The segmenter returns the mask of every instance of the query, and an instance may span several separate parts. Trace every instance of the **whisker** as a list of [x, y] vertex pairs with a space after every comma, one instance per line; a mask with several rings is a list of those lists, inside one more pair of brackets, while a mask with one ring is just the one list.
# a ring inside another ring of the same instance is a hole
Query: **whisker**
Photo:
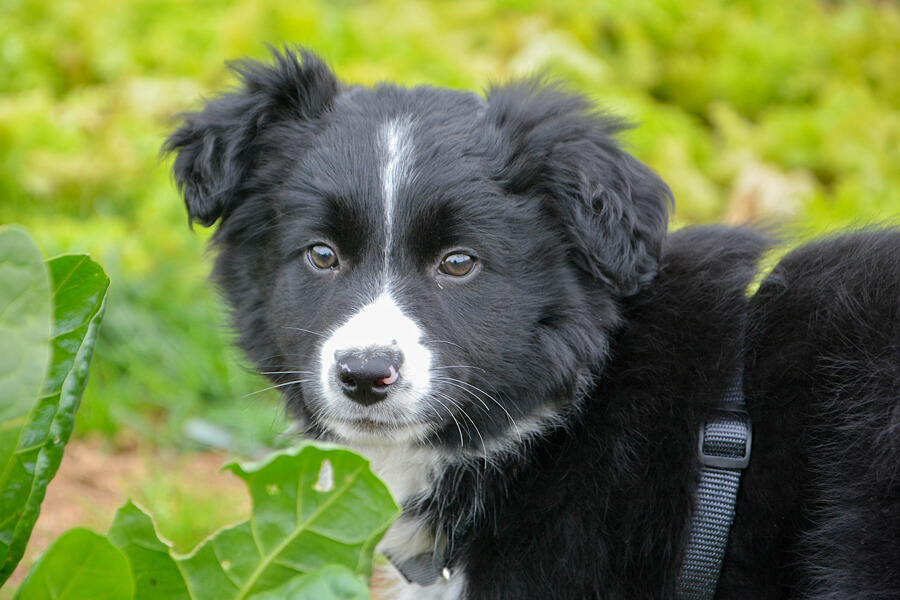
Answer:
[[464, 439], [461, 426], [460, 426], [459, 422], [453, 414], [452, 410], [451, 410], [439, 399], [435, 397], [434, 399], [444, 408], [455, 422], [459, 432], [461, 448], [464, 446]]
[[487, 372], [483, 369], [478, 367], [465, 365], [449, 365], [451, 366], [434, 367], [430, 367], [434, 370], [441, 370], [461, 368], [465, 368], [478, 370], [484, 373]]
[[314, 375], [314, 372], [306, 371], [296, 371], [262, 371], [258, 373], [264, 375], [270, 375], [291, 374], [297, 374]]
[[426, 402], [424, 404], [433, 412], [434, 412], [438, 420], [438, 422], [442, 421], [442, 417], [441, 416], [438, 412], [430, 403]]
[[490, 412], [490, 408], [481, 397], [471, 390], [464, 387], [447, 378], [441, 377], [436, 377], [435, 380], [438, 381], [443, 381], [467, 394], [476, 399], [480, 402], [481, 406], [477, 407], [487, 412]]
[[295, 380], [275, 385], [259, 390], [246, 394], [241, 398], [244, 398], [267, 391], [286, 386], [291, 385], [306, 383], [310, 381], [309, 379], [304, 379], [302, 380]]
[[455, 343], [443, 340], [428, 340], [424, 342], [427, 343], [442, 343], [454, 346], [458, 348], [462, 349], [462, 347]]
[[461, 380], [441, 375], [439, 379], [450, 382], [455, 382], [473, 389], [483, 394], [496, 402], [496, 399], [488, 393], [480, 388], [468, 382]]
[[[466, 386], [475, 390], [481, 393], [497, 405], [505, 414], [515, 429], [520, 442], [522, 441], [521, 433], [518, 428], [517, 424], [508, 411], [498, 400], [480, 388], [472, 384], [456, 379], [442, 376], [435, 379], [443, 381], [452, 385], [455, 385], [461, 389], [467, 389], [460, 386]], [[478, 396], [473, 392], [468, 392], [478, 399]]]
[[437, 394], [445, 398], [458, 407], [462, 415], [469, 420], [473, 427], [481, 442], [481, 445], [484, 456], [484, 465], [486, 470], [488, 465], [488, 461], [486, 445], [484, 439], [477, 426], [477, 425], [468, 413], [451, 397], [441, 392], [437, 392]]
[[298, 331], [308, 333], [319, 336], [323, 338], [327, 338], [328, 336], [322, 333], [306, 329], [295, 327], [287, 326], [282, 327], [285, 329]]
[[274, 354], [261, 358], [257, 362], [258, 367], [251, 367], [255, 373], [257, 368], [262, 369], [272, 370], [286, 366], [293, 366], [297, 362], [291, 358], [306, 359], [310, 359], [315, 357], [307, 353], [282, 353], [280, 354]]
[[[481, 392], [490, 397], [490, 394], [474, 385], [468, 382], [456, 379], [448, 378], [461, 383], [467, 385]], [[494, 392], [497, 392], [496, 388], [488, 382], [488, 383]]]

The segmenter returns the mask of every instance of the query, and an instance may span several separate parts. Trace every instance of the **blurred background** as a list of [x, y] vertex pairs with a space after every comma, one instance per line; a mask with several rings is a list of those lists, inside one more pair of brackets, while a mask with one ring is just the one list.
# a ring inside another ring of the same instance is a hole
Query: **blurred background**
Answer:
[[[210, 231], [191, 231], [159, 148], [182, 111], [200, 108], [202, 100], [234, 82], [223, 61], [244, 56], [267, 59], [266, 44], [301, 43], [324, 55], [344, 80], [361, 84], [383, 80], [481, 90], [490, 83], [544, 71], [640, 126], [624, 136], [629, 149], [668, 180], [677, 198], [675, 224], [754, 221], [783, 224], [802, 237], [856, 225], [895, 220], [900, 214], [900, 7], [890, 1], [758, 0], [592, 0], [458, 0], [451, 2], [419, 0], [0, 0], [0, 223], [20, 222], [30, 229], [47, 255], [87, 251], [107, 269], [113, 285], [75, 435], [60, 476], [70, 473], [88, 488], [107, 476], [111, 494], [131, 493], [157, 514], [164, 533], [186, 548], [233, 508], [197, 464], [210, 455], [183, 452], [211, 447], [249, 456], [283, 443], [286, 424], [273, 392], [253, 393], [266, 387], [232, 347], [225, 314], [206, 278], [211, 264], [205, 248]], [[95, 498], [71, 520], [111, 519], [112, 512]], [[87, 491], [59, 489], [65, 509]]]

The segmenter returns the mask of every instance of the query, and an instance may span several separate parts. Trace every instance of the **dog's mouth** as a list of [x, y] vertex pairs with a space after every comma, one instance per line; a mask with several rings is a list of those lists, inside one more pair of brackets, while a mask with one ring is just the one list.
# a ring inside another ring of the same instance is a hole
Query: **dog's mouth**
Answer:
[[356, 428], [364, 432], [376, 434], [388, 430], [395, 428], [393, 426], [367, 418], [363, 418], [350, 421], [344, 420], [342, 421], [344, 425]]
[[322, 417], [321, 424], [342, 442], [351, 444], [358, 443], [376, 443], [381, 442], [390, 443], [425, 440], [433, 429], [435, 424], [419, 421], [381, 420], [365, 416], [355, 417], [341, 416]]

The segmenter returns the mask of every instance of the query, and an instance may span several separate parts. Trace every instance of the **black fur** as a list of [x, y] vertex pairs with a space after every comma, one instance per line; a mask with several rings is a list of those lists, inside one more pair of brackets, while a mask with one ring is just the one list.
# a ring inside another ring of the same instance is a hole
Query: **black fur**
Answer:
[[[755, 439], [750, 467], [745, 471], [717, 599], [900, 599], [900, 233], [892, 230], [862, 232], [804, 246], [785, 257], [748, 301], [746, 291], [770, 242], [754, 231], [713, 227], [665, 233], [670, 196], [667, 186], [614, 142], [622, 123], [594, 111], [584, 99], [537, 81], [492, 89], [485, 98], [436, 88], [343, 87], [319, 58], [284, 50], [273, 65], [239, 63], [243, 86], [190, 115], [167, 143], [191, 219], [209, 225], [218, 220], [216, 278], [232, 307], [241, 345], [263, 372], [314, 370], [318, 333], [331, 331], [375, 295], [381, 273], [390, 271], [395, 293], [424, 330], [437, 363], [471, 391], [436, 380], [436, 388], [455, 402], [434, 407], [435, 433], [422, 443], [439, 448], [448, 461], [424, 493], [405, 499], [405, 514], [439, 530], [470, 522], [452, 565], [465, 575], [465, 599], [670, 599], [683, 556], [698, 474], [696, 435], [741, 364]], [[396, 193], [393, 245], [386, 254], [376, 127], [405, 118], [416, 144], [415, 168]], [[313, 435], [328, 436], [315, 383], [289, 383], [296, 375], [270, 375]], [[478, 256], [480, 271], [463, 281], [440, 279], [435, 270], [444, 253], [460, 247]], [[323, 239], [338, 248], [343, 267], [339, 275], [317, 272], [304, 261], [307, 246]], [[524, 422], [537, 413], [559, 418], [522, 443], [515, 442], [511, 421]], [[484, 462], [468, 459], [498, 440], [513, 440], [511, 449]]]

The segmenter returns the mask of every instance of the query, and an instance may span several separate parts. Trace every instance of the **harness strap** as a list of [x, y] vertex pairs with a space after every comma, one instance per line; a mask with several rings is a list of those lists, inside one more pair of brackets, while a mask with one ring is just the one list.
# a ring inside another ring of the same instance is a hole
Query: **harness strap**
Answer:
[[711, 600], [715, 593], [734, 516], [741, 472], [749, 463], [752, 435], [752, 430], [745, 406], [740, 373], [724, 395], [717, 415], [700, 428], [698, 456], [701, 467], [695, 510], [684, 560], [676, 586], [676, 599], [681, 600]]

